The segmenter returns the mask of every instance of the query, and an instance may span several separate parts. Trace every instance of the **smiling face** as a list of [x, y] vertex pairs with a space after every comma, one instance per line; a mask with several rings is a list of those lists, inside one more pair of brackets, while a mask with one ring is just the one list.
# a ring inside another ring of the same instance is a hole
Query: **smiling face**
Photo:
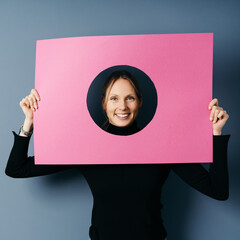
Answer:
[[126, 79], [120, 78], [114, 82], [112, 86], [109, 86], [109, 87], [106, 92], [106, 99], [104, 99], [103, 103], [103, 107], [106, 112], [107, 115], [110, 123], [113, 125], [120, 127], [125, 127], [131, 125], [136, 118], [138, 113], [139, 108], [141, 105], [141, 103], [138, 98], [134, 88], [130, 82]]

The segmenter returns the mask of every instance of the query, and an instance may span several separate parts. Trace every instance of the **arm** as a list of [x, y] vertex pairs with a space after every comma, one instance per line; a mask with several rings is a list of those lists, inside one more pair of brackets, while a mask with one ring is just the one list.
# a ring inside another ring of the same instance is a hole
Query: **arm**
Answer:
[[35, 165], [34, 161], [34, 157], [29, 157], [27, 156], [30, 139], [30, 137], [26, 137], [17, 135], [15, 132], [13, 132], [14, 136], [14, 143], [8, 161], [5, 171], [6, 175], [7, 175], [14, 178], [23, 178], [39, 176], [55, 173], [64, 170], [65, 170], [70, 168], [74, 166], [69, 165]]
[[230, 135], [223, 136], [213, 136], [213, 163], [211, 163], [209, 167], [209, 172], [199, 163], [185, 164], [176, 164], [172, 166], [173, 171], [181, 178], [187, 183], [194, 188], [206, 195], [219, 200], [226, 200], [229, 195], [228, 177], [227, 156], [227, 150], [228, 142]]
[[[68, 169], [72, 166], [61, 165], [63, 166], [57, 165], [35, 165], [34, 161], [34, 157], [28, 157], [28, 150], [30, 138], [22, 133], [22, 132], [18, 135], [13, 131], [14, 137], [14, 144], [9, 157], [5, 172], [8, 176], [16, 178], [22, 178], [38, 176], [54, 173], [63, 170]], [[30, 94], [26, 97], [22, 99], [19, 104], [23, 111], [25, 115], [25, 120], [23, 125], [23, 129], [26, 133], [32, 131], [33, 127], [33, 113], [38, 107], [37, 101], [40, 101], [40, 97], [35, 89], [33, 89]]]
[[208, 172], [201, 164], [183, 164], [173, 165], [172, 170], [186, 182], [194, 188], [210, 197], [220, 200], [226, 200], [229, 195], [228, 173], [227, 160], [227, 150], [228, 142], [230, 135], [221, 136], [222, 133], [222, 129], [229, 117], [226, 111], [218, 105], [218, 100], [215, 98], [210, 102], [208, 107], [211, 111], [210, 115], [210, 119], [213, 123], [213, 163], [210, 164]]

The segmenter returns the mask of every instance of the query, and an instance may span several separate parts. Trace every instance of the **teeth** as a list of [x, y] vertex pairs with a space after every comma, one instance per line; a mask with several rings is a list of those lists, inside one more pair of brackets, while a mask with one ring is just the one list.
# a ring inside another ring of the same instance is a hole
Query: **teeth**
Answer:
[[122, 117], [126, 117], [130, 114], [117, 114], [117, 116]]

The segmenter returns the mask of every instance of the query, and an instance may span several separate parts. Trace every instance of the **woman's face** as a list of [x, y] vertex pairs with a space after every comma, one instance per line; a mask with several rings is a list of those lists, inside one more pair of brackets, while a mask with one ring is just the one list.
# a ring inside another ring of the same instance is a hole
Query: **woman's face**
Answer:
[[110, 92], [106, 94], [107, 99], [106, 99], [104, 104], [103, 105], [104, 110], [105, 110], [108, 117], [110, 123], [113, 125], [120, 127], [124, 127], [129, 125], [132, 124], [136, 117], [138, 113], [138, 110], [141, 104], [138, 99], [135, 90], [132, 85], [128, 80], [121, 78], [117, 80], [116, 80], [109, 91], [109, 89], [106, 90]]

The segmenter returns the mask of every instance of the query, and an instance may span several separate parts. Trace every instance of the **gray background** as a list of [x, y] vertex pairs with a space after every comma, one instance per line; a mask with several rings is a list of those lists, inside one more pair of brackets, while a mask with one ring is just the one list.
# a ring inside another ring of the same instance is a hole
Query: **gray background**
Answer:
[[[239, 91], [240, 35], [240, 2], [231, 0], [226, 1], [220, 0], [193, 1], [189, 0], [168, 0], [164, 1], [150, 0], [95, 1], [91, 0], [0, 0], [0, 36], [1, 122], [1, 136], [0, 187], [1, 191], [0, 204], [0, 240], [24, 239], [26, 240], [59, 239], [83, 240], [88, 239], [92, 202], [92, 196], [84, 178], [76, 171], [68, 171], [48, 176], [25, 179], [13, 179], [6, 176], [4, 170], [13, 142], [12, 130], [17, 131], [25, 118], [19, 106], [19, 101], [28, 94], [34, 86], [35, 52], [36, 40], [52, 38], [99, 35], [183, 33], [214, 32], [214, 84], [213, 97], [219, 98], [220, 104], [228, 111], [230, 118], [222, 133], [231, 134], [229, 148], [230, 198], [224, 202], [211, 199], [190, 188], [172, 173], [163, 189], [163, 200], [164, 206], [163, 215], [169, 234], [168, 240], [207, 240], [214, 239], [223, 240], [228, 239], [237, 240], [240, 236], [240, 214], [239, 172], [240, 168], [239, 155], [239, 110], [238, 95]], [[33, 155], [33, 146], [31, 141], [29, 155]]]

